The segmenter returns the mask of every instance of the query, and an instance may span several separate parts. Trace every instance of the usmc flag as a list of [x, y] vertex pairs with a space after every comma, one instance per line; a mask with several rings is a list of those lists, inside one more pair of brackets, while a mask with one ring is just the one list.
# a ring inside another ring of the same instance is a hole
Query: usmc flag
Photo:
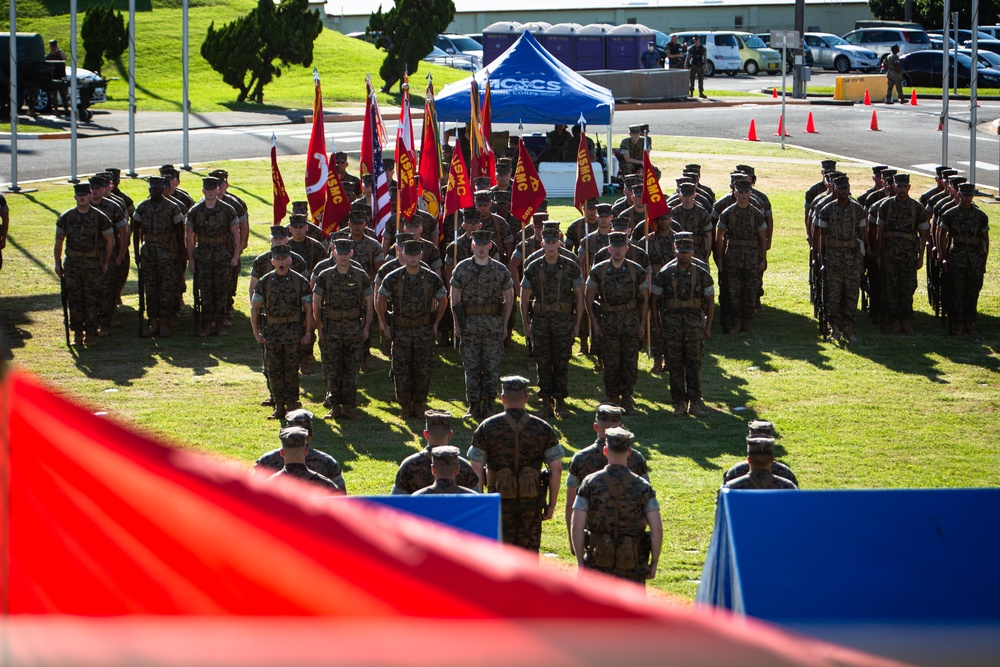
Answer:
[[517, 166], [515, 172], [511, 200], [511, 214], [521, 220], [522, 224], [527, 224], [546, 196], [546, 191], [530, 158], [523, 141], [519, 141], [519, 150]]
[[643, 152], [643, 186], [642, 201], [646, 206], [646, 220], [655, 221], [658, 217], [669, 214], [671, 210], [651, 164], [648, 151]]
[[444, 203], [444, 213], [445, 217], [465, 208], [473, 207], [473, 193], [463, 155], [460, 147], [456, 147], [453, 154], [448, 177], [447, 190]]
[[582, 214], [587, 200], [599, 197], [600, 192], [595, 179], [586, 138], [585, 132], [581, 130], [579, 147], [577, 153], [577, 168], [576, 181], [574, 189], [574, 205]]
[[[411, 220], [417, 208], [418, 196], [418, 190], [415, 154], [410, 106], [408, 77], [404, 71], [403, 86], [403, 96], [396, 140], [395, 155], [397, 178], [397, 197], [400, 217], [404, 220]], [[402, 227], [402, 223], [398, 221], [398, 228]]]

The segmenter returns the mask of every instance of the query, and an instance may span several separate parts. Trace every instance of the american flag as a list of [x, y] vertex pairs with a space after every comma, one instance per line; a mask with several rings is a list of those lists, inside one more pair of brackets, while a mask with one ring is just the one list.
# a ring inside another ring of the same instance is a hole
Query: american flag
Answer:
[[382, 146], [385, 136], [385, 130], [379, 110], [377, 100], [373, 94], [371, 98], [370, 113], [372, 158], [372, 178], [373, 186], [372, 209], [372, 217], [376, 234], [381, 241], [387, 222], [391, 218], [392, 211], [387, 174], [384, 167], [382, 155]]

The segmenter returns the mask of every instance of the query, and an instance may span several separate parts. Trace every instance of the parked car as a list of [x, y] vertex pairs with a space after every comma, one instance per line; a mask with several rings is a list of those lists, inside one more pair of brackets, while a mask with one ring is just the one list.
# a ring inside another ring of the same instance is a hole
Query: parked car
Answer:
[[[995, 69], [1000, 69], [1000, 54], [990, 51], [978, 51], [977, 55], [979, 62], [988, 68]], [[971, 49], [960, 49], [958, 53], [963, 54], [971, 58], [972, 53]]]
[[471, 33], [463, 35], [474, 41], [482, 47], [483, 38], [482, 33]]
[[[943, 50], [944, 48], [944, 38], [942, 35], [933, 33], [927, 33], [930, 40], [930, 49]], [[949, 49], [954, 49], [956, 46], [954, 39], [948, 38]]]
[[[1000, 40], [993, 38], [980, 30], [977, 34], [978, 50], [983, 51], [991, 51], [996, 53], [1000, 53]], [[967, 48], [971, 48], [972, 42], [972, 32], [969, 30], [948, 30], [949, 41], [953, 46], [956, 40], [959, 45]], [[941, 36], [943, 31], [936, 31], [928, 34], [932, 36], [936, 35]]]
[[742, 62], [740, 58], [738, 41], [733, 33], [720, 33], [692, 31], [674, 33], [687, 50], [692, 44], [695, 36], [701, 36], [707, 53], [707, 59], [705, 67], [705, 75], [712, 77], [717, 72], [724, 72], [729, 76], [735, 76], [742, 68]]
[[443, 66], [451, 67], [457, 69], [470, 72], [478, 72], [481, 68], [481, 59], [463, 54], [459, 54], [455, 55], [447, 53], [438, 47], [434, 47], [429, 55], [423, 58], [422, 61]]
[[743, 32], [733, 32], [739, 46], [739, 53], [743, 70], [750, 76], [755, 76], [762, 71], [772, 75], [780, 73], [782, 69], [781, 54], [776, 50], [770, 48], [754, 34]]
[[900, 55], [930, 48], [930, 40], [928, 34], [923, 30], [887, 27], [857, 29], [842, 36], [844, 40], [853, 45], [862, 47], [875, 52], [882, 61], [891, 52], [891, 48], [894, 44], [899, 46]]
[[876, 70], [879, 64], [878, 55], [873, 51], [863, 47], [852, 45], [845, 40], [833, 34], [808, 32], [803, 35], [804, 42], [811, 49], [814, 65], [826, 69], [833, 69], [842, 74], [846, 74], [853, 70], [869, 72]]
[[[939, 51], [928, 50], [910, 53], [900, 58], [903, 75], [903, 86], [909, 86], [940, 88], [942, 84], [943, 53]], [[986, 67], [980, 62], [977, 68], [977, 88], [1000, 88], [1000, 71]], [[970, 56], [960, 53], [953, 57], [957, 58], [957, 85], [961, 88], [967, 88], [970, 84], [972, 60]], [[950, 83], [955, 84], [955, 79], [951, 79]]]
[[[807, 45], [803, 44], [803, 65], [808, 68], [814, 66], [814, 60], [811, 50]], [[785, 49], [786, 54], [785, 71], [788, 74], [792, 73], [794, 64], [794, 54], [792, 49]], [[757, 36], [770, 48], [770, 32], [765, 33], [757, 33]], [[782, 49], [775, 49], [780, 53]]]
[[483, 55], [483, 45], [464, 35], [454, 34], [442, 34], [435, 37], [434, 45], [449, 55], [465, 55], [478, 59], [481, 67]]
[[978, 31], [989, 35], [993, 38], [1000, 39], [1000, 25], [994, 25], [992, 26], [980, 26]]

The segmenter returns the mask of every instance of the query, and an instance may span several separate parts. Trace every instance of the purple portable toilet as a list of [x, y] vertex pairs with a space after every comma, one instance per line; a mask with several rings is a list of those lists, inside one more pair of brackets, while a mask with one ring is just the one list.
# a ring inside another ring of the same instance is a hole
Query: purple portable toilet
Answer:
[[483, 30], [483, 66], [487, 65], [505, 52], [520, 36], [523, 31], [521, 24], [517, 22], [496, 22]]
[[573, 67], [574, 71], [594, 71], [606, 69], [607, 57], [606, 35], [612, 30], [612, 26], [605, 24], [589, 24], [579, 30], [576, 38], [575, 59]]
[[575, 51], [577, 35], [583, 26], [575, 23], [562, 23], [554, 25], [542, 33], [541, 45], [559, 61], [572, 69], [575, 64]]
[[655, 40], [655, 34], [646, 26], [639, 24], [630, 24], [615, 27], [607, 34], [607, 69], [616, 70], [632, 70], [641, 69], [641, 55], [647, 48], [647, 42]]

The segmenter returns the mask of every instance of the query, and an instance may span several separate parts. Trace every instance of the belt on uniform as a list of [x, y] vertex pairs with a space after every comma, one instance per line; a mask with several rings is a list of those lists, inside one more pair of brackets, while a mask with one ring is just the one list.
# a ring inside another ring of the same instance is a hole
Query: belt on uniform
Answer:
[[847, 248], [858, 247], [857, 239], [850, 239], [844, 240], [832, 238], [827, 238], [827, 246], [830, 248]]
[[297, 314], [292, 316], [282, 317], [274, 317], [268, 316], [266, 322], [269, 325], [276, 325], [296, 323], [301, 323], [301, 315]]
[[667, 311], [682, 309], [695, 309], [700, 311], [700, 304], [697, 298], [692, 297], [691, 299], [682, 300], [674, 298], [668, 299], [664, 305], [664, 307]]
[[65, 251], [66, 257], [87, 258], [91, 258], [96, 259], [100, 257], [100, 250], [82, 251], [77, 251], [68, 249]]
[[493, 305], [475, 306], [465, 306], [464, 311], [466, 316], [487, 315], [499, 315], [498, 307], [494, 304]]
[[550, 304], [546, 304], [536, 301], [532, 305], [534, 315], [554, 313], [564, 314], [568, 314], [572, 313], [572, 304], [568, 302], [558, 302]]
[[325, 318], [329, 321], [334, 321], [355, 320], [360, 318], [361, 314], [360, 308], [355, 308], [351, 309], [331, 310], [325, 311]]
[[982, 238], [973, 236], [951, 236], [950, 239], [953, 244], [958, 245], [972, 245], [977, 246], [982, 243]]
[[759, 247], [759, 241], [754, 239], [742, 240], [744, 239], [728, 239], [727, 242], [729, 246], [742, 247]]
[[697, 307], [672, 307], [669, 305], [665, 307], [664, 312], [667, 315], [702, 315], [703, 311]]
[[884, 238], [902, 238], [911, 241], [916, 241], [916, 236], [915, 232], [895, 231], [884, 231]]
[[638, 309], [634, 302], [615, 305], [604, 305], [602, 304], [600, 308], [602, 315], [609, 314], [626, 312]]
[[431, 316], [429, 314], [423, 316], [414, 318], [410, 318], [399, 316], [394, 316], [393, 320], [393, 324], [398, 327], [416, 327], [425, 326], [431, 324]]
[[144, 242], [151, 243], [169, 243], [176, 240], [176, 236], [171, 234], [143, 234], [141, 237]]
[[210, 235], [199, 235], [197, 238], [198, 245], [207, 245], [211, 246], [224, 244], [227, 240], [231, 238], [224, 235], [208, 236]]

